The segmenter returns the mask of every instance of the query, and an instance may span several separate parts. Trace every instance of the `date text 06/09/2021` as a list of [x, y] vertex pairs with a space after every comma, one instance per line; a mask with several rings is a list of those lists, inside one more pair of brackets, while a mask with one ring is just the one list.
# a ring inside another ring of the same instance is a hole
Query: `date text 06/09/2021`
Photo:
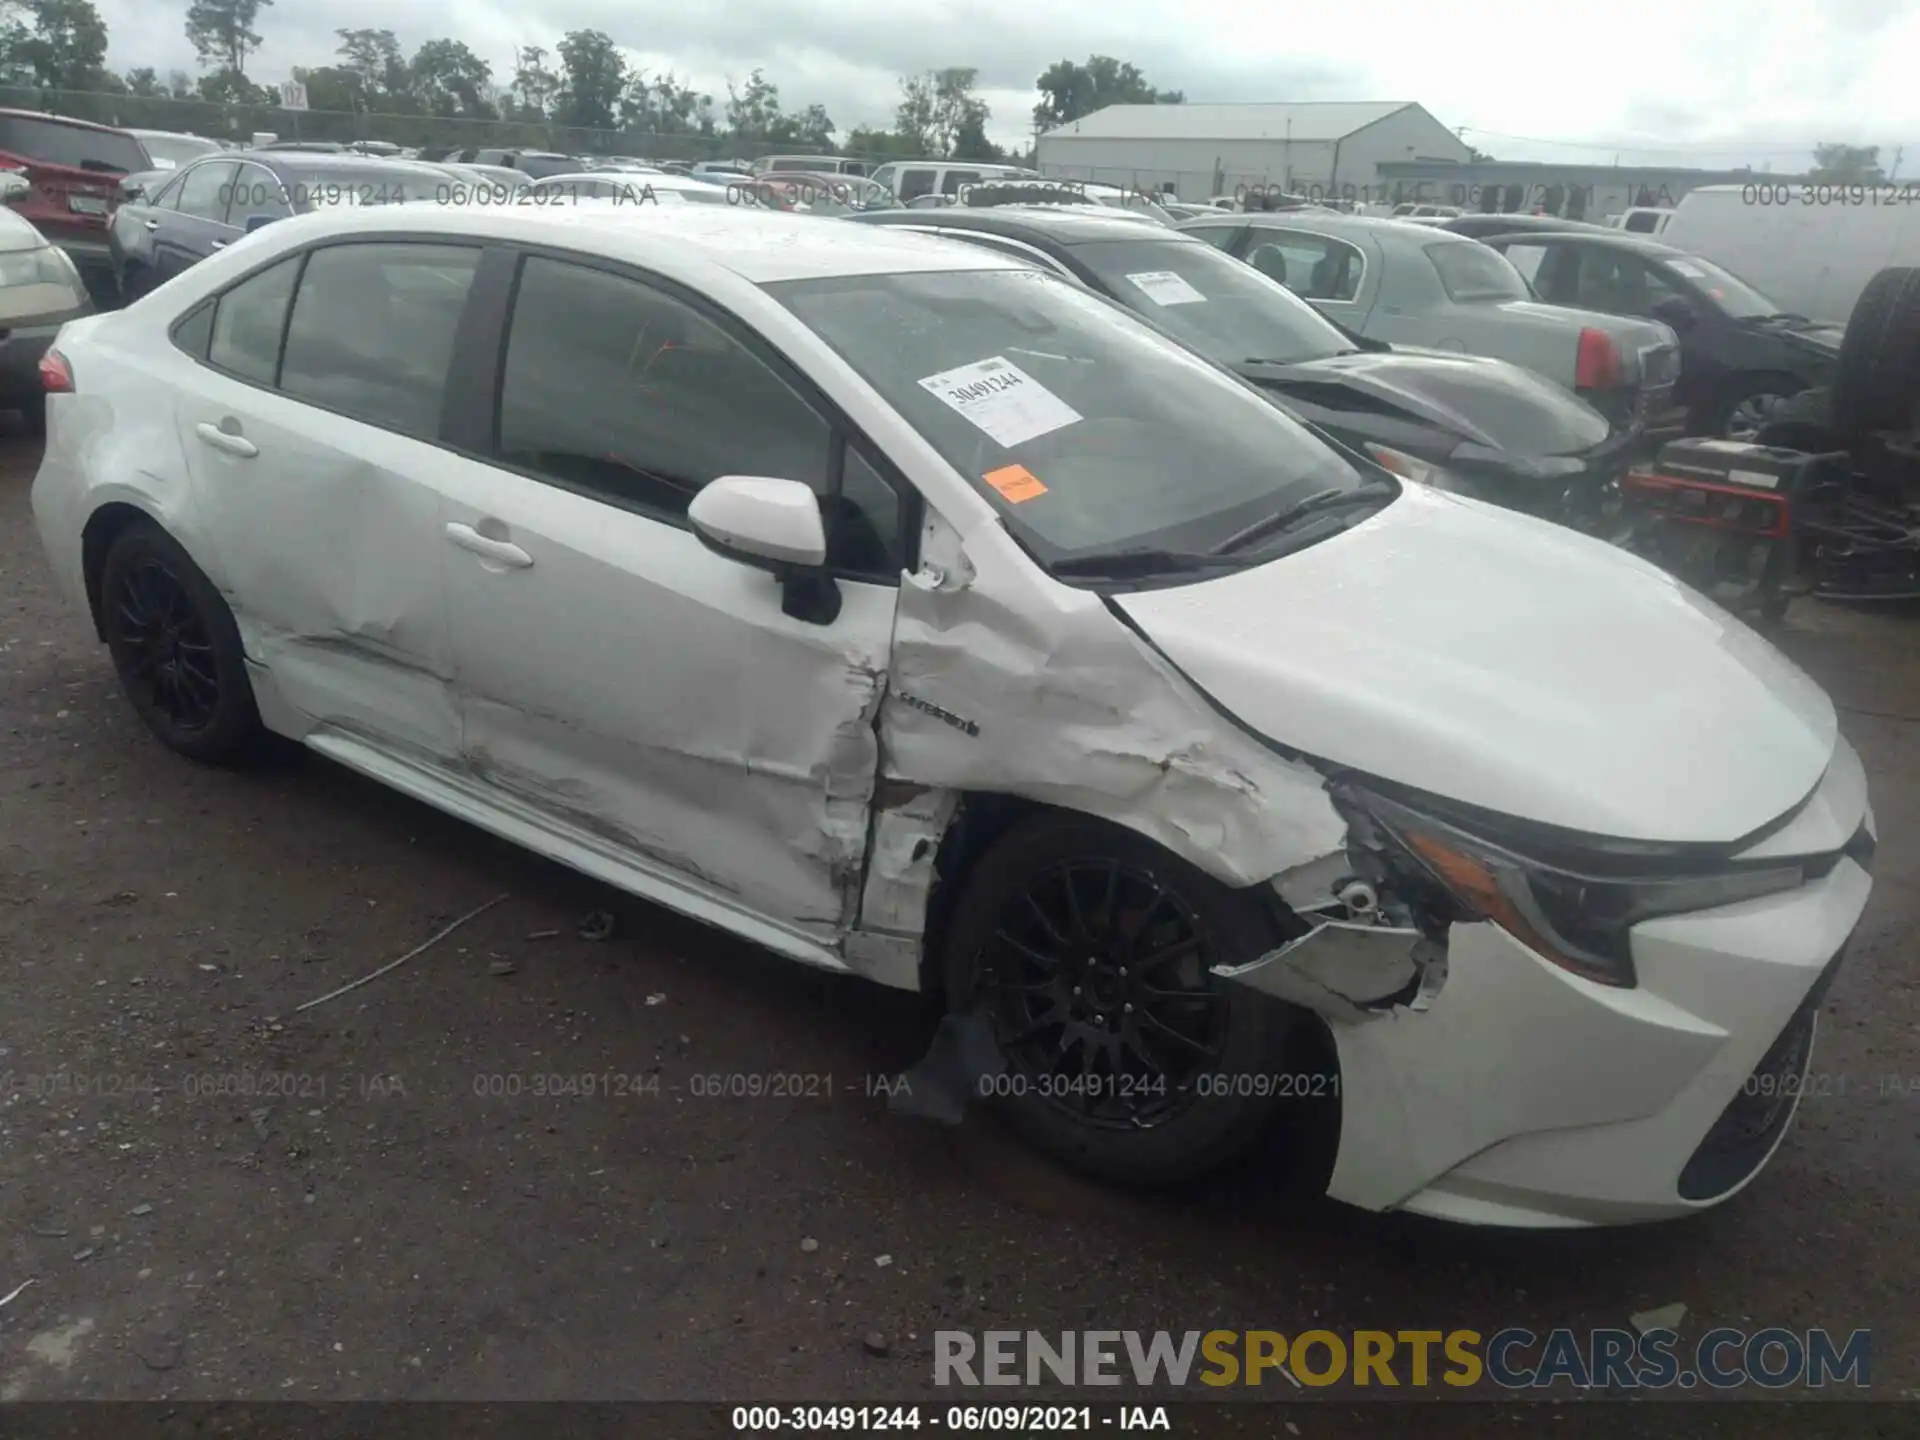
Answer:
[[739, 1436], [773, 1433], [812, 1435], [835, 1433], [899, 1433], [926, 1430], [959, 1433], [1032, 1435], [1038, 1433], [1084, 1434], [1122, 1431], [1170, 1434], [1176, 1431], [1170, 1407], [1150, 1405], [901, 1405], [744, 1405], [731, 1408], [730, 1429]]

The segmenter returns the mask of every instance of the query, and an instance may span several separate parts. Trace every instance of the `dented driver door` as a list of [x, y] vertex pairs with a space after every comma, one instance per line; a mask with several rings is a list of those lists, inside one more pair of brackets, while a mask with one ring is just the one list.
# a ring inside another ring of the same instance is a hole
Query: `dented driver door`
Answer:
[[708, 550], [685, 518], [693, 494], [719, 475], [749, 474], [804, 481], [826, 496], [842, 446], [832, 427], [733, 324], [617, 270], [537, 256], [524, 259], [504, 342], [491, 461], [463, 460], [444, 483], [448, 610], [463, 713], [463, 761], [504, 807], [517, 809], [621, 865], [631, 888], [710, 919], [717, 908], [770, 923], [801, 944], [831, 949], [854, 916], [879, 758], [875, 727], [899, 588], [895, 582], [841, 576], [839, 614], [823, 621], [785, 614], [783, 585], [771, 575]]

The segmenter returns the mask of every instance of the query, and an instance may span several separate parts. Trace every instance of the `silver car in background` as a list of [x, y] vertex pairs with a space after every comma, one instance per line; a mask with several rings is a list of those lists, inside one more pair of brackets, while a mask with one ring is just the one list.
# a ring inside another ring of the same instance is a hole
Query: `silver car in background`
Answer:
[[1681, 360], [1677, 336], [1664, 323], [1540, 303], [1523, 276], [1499, 253], [1473, 240], [1402, 220], [1349, 216], [1323, 210], [1209, 217], [1179, 225], [1242, 259], [1307, 299], [1327, 317], [1365, 339], [1498, 358], [1523, 366], [1574, 390], [1617, 424], [1638, 424], [1652, 434], [1677, 430], [1683, 415], [1672, 402]]

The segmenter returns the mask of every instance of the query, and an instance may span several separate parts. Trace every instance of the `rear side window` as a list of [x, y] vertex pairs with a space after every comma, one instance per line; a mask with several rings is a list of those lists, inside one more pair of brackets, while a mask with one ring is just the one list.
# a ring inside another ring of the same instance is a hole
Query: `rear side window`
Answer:
[[962, 186], [976, 183], [983, 179], [979, 171], [949, 170], [942, 176], [941, 193], [945, 195], [958, 195]]
[[49, 164], [107, 173], [128, 174], [151, 168], [146, 152], [131, 135], [62, 123], [54, 119], [13, 115], [0, 117], [0, 150]]
[[902, 171], [900, 183], [895, 192], [898, 198], [903, 202], [908, 202], [923, 196], [931, 194], [934, 190], [935, 172], [930, 169], [913, 168]]
[[266, 386], [273, 385], [288, 308], [300, 266], [297, 256], [282, 261], [240, 283], [220, 297], [214, 312], [213, 333], [207, 355], [210, 363], [242, 379]]
[[1510, 262], [1496, 251], [1476, 241], [1460, 240], [1427, 245], [1425, 252], [1450, 299], [1456, 302], [1484, 302], [1528, 299], [1528, 284]]
[[481, 252], [475, 247], [382, 242], [338, 244], [311, 252], [292, 312], [280, 378], [282, 392], [365, 422], [428, 440], [436, 439], [457, 330]]
[[214, 161], [196, 164], [186, 172], [180, 183], [173, 207], [185, 215], [218, 223], [225, 223], [237, 167], [229, 162]]

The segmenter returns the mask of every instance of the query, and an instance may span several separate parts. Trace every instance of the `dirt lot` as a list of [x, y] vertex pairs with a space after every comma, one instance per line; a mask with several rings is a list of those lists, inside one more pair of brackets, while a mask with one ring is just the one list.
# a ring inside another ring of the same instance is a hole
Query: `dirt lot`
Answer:
[[[55, 601], [29, 513], [32, 446], [0, 438], [0, 1295], [36, 1280], [0, 1313], [0, 1396], [7, 1398], [931, 1398], [930, 1334], [937, 1328], [1530, 1327], [1622, 1325], [1631, 1312], [1684, 1301], [1689, 1338], [1714, 1325], [1873, 1328], [1873, 1394], [1912, 1396], [1920, 1385], [1920, 1009], [1913, 940], [1920, 912], [1920, 619], [1799, 606], [1787, 644], [1833, 692], [1871, 773], [1882, 835], [1874, 903], [1830, 1002], [1812, 1099], [1769, 1174], [1722, 1210], [1684, 1223], [1621, 1232], [1520, 1236], [1473, 1233], [1290, 1200], [1258, 1169], [1188, 1196], [1148, 1199], [1105, 1192], [1036, 1161], [977, 1121], [955, 1132], [890, 1115], [867, 1081], [916, 1060], [929, 1030], [911, 1001], [810, 973], [544, 864], [312, 757], [231, 775], [173, 759], [139, 729], [86, 626]], [[299, 1016], [294, 1008], [403, 953], [500, 893], [511, 897], [395, 973]], [[807, 1078], [800, 1098], [713, 1098], [701, 1077], [775, 1072]], [[580, 916], [604, 907], [620, 917], [613, 940], [581, 939]], [[534, 1095], [545, 1077], [585, 1075], [602, 1093]]]

